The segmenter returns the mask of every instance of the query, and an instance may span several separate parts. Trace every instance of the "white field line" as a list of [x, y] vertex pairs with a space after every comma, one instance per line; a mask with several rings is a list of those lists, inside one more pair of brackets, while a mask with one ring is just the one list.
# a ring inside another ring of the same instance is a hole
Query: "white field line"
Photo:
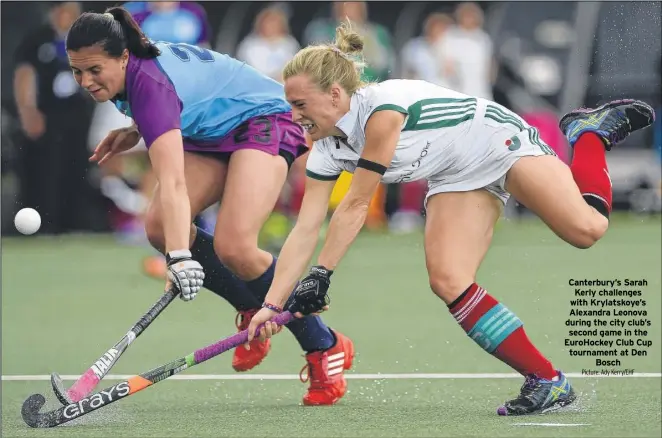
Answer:
[[[398, 374], [379, 373], [375, 374], [346, 374], [345, 378], [353, 380], [384, 380], [421, 379], [426, 380], [447, 379], [522, 379], [522, 375], [515, 373], [470, 373], [466, 374], [458, 373], [402, 373]], [[167, 380], [299, 380], [299, 374], [181, 374], [172, 376]], [[575, 378], [662, 378], [662, 373], [635, 373], [631, 375], [608, 375], [604, 376], [600, 375], [590, 376], [579, 373], [566, 373], [566, 377]], [[50, 375], [2, 375], [2, 381], [50, 381]], [[125, 380], [136, 375], [109, 374], [103, 380]], [[62, 380], [76, 381], [81, 375], [61, 375]]]
[[568, 427], [585, 426], [589, 426], [592, 424], [586, 423], [514, 423], [513, 426], [530, 426], [553, 427]]

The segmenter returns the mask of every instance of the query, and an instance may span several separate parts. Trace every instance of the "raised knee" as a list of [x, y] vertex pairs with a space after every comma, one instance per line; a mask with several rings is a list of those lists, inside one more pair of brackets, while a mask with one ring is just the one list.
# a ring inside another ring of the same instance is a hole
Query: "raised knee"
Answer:
[[591, 247], [606, 233], [608, 226], [608, 220], [601, 216], [597, 216], [591, 220], [586, 220], [578, 221], [573, 224], [570, 234], [567, 239], [570, 244], [580, 249], [587, 249]]
[[223, 264], [236, 274], [242, 277], [252, 264], [255, 253], [257, 249], [255, 245], [251, 245], [241, 239], [235, 238], [214, 238], [214, 244], [215, 252]]
[[144, 219], [146, 236], [152, 247], [162, 252], [165, 250], [164, 247], [165, 246], [162, 221], [158, 215], [151, 209], [147, 211]]
[[451, 303], [460, 296], [465, 289], [473, 282], [473, 280], [446, 270], [440, 270], [430, 273], [429, 278], [430, 286], [433, 292], [444, 301], [447, 305]]

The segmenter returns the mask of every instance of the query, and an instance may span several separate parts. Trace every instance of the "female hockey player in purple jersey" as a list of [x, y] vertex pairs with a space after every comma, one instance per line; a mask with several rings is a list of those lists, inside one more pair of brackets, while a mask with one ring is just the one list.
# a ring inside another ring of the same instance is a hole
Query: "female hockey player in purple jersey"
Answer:
[[[179, 286], [182, 299], [191, 301], [203, 285], [231, 303], [241, 316], [240, 330], [246, 328], [263, 301], [273, 279], [276, 262], [275, 257], [257, 247], [258, 232], [274, 207], [292, 162], [307, 150], [303, 129], [293, 122], [289, 104], [285, 99], [282, 85], [233, 58], [201, 47], [148, 40], [126, 10], [115, 7], [102, 14], [85, 12], [76, 20], [67, 37], [66, 47], [75, 80], [98, 102], [111, 100], [121, 112], [134, 120], [132, 127], [112, 131], [96, 148], [90, 160], [103, 164], [107, 159], [136, 145], [140, 138], [144, 139], [158, 183], [146, 216], [146, 233], [151, 244], [167, 256], [169, 281]], [[354, 354], [352, 340], [324, 325], [318, 315], [291, 322], [288, 327], [305, 351], [310, 385], [303, 403], [311, 405], [332, 405], [345, 394], [346, 384], [343, 372], [351, 366]], [[238, 347], [232, 364], [236, 371], [246, 371], [260, 363], [268, 352], [270, 344], [254, 340], [248, 348]], [[214, 237], [191, 225], [194, 215], [222, 198]]]

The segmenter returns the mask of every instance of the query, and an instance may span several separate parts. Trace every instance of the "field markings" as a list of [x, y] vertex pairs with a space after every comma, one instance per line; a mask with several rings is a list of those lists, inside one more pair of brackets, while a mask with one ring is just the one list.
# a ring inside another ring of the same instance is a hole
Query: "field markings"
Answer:
[[[345, 374], [346, 379], [355, 380], [397, 380], [420, 379], [424, 380], [449, 379], [521, 379], [522, 375], [514, 373], [398, 373], [354, 374]], [[181, 374], [172, 376], [167, 380], [299, 380], [299, 374]], [[662, 378], [662, 373], [635, 373], [631, 375], [603, 375], [590, 376], [579, 373], [566, 373], [566, 377], [575, 378]], [[50, 381], [50, 375], [2, 375], [2, 381]], [[109, 374], [103, 380], [125, 380], [135, 376], [134, 375]], [[61, 375], [62, 380], [74, 381], [78, 379], [80, 375]]]
[[589, 426], [592, 424], [586, 423], [514, 423], [513, 426], [530, 426], [553, 427], [568, 427], [585, 426]]

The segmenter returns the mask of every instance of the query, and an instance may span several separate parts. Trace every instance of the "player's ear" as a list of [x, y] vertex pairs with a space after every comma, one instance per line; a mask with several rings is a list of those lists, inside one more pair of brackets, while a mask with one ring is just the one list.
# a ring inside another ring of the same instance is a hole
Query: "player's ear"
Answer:
[[334, 83], [331, 85], [331, 89], [330, 91], [331, 95], [334, 100], [338, 100], [340, 98], [341, 94], [341, 88], [339, 84], [338, 83]]
[[330, 92], [332, 102], [334, 105], [334, 107], [338, 105], [341, 99], [342, 91], [341, 87], [338, 83], [333, 83], [331, 87]]
[[120, 57], [120, 59], [124, 66], [128, 63], [129, 55], [129, 50], [125, 48]]

